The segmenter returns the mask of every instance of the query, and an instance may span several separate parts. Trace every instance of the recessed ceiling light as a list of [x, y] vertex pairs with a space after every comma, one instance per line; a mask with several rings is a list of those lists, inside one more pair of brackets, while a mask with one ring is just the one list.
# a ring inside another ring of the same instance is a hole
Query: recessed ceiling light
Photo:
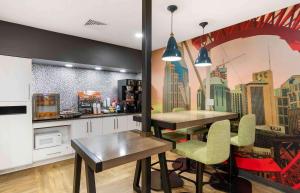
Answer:
[[65, 67], [72, 68], [74, 66], [71, 64], [65, 64]]
[[143, 34], [141, 33], [136, 33], [135, 36], [137, 38], [142, 38], [143, 36]]
[[97, 67], [96, 65], [95, 70], [102, 70], [102, 68], [98, 66]]
[[125, 73], [127, 71], [125, 69], [121, 69], [120, 72]]

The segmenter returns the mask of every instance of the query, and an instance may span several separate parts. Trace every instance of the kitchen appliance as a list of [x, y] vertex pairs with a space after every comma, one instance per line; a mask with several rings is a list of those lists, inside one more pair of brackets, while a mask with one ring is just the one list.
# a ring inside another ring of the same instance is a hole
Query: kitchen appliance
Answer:
[[1, 90], [0, 99], [0, 171], [23, 166], [25, 165], [32, 164], [33, 135], [32, 120], [31, 82], [32, 80], [32, 60], [30, 59], [6, 56], [0, 55], [0, 92]]
[[118, 93], [119, 101], [122, 103], [124, 111], [130, 113], [142, 112], [141, 111], [140, 105], [141, 101], [141, 81], [139, 80], [129, 79], [126, 79], [122, 80], [118, 80]]
[[33, 94], [32, 100], [33, 110], [33, 120], [41, 120], [52, 119], [56, 119], [60, 117], [60, 95], [54, 93], [48, 94], [36, 93], [38, 94]]
[[141, 80], [137, 80], [137, 85], [135, 93], [136, 95], [136, 112], [141, 112], [142, 110], [142, 82]]
[[35, 134], [35, 149], [39, 149], [53, 147], [57, 146], [62, 145], [62, 133], [58, 132], [54, 132], [50, 133], [45, 133]]
[[[83, 114], [100, 114], [101, 112], [101, 93], [98, 91], [79, 91], [78, 94], [78, 111]], [[93, 110], [93, 106], [96, 106], [95, 110]], [[99, 106], [100, 104], [100, 108]]]

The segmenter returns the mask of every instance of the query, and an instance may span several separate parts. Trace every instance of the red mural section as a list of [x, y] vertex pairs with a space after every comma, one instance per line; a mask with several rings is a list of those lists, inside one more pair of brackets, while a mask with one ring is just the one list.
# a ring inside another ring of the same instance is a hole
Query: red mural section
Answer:
[[198, 50], [202, 45], [206, 45], [207, 49], [210, 49], [227, 42], [233, 40], [240, 38], [245, 38], [260, 35], [275, 35], [286, 41], [289, 45], [291, 49], [296, 51], [300, 51], [300, 37], [299, 33], [300, 29], [300, 4], [297, 5], [264, 15], [250, 20], [215, 31], [210, 33], [203, 36], [197, 37], [191, 40], [193, 44]]
[[[240, 169], [248, 171], [271, 180], [291, 187], [300, 191], [300, 135], [297, 133], [287, 133], [283, 135], [278, 135], [275, 133], [269, 136], [257, 130], [255, 147], [271, 149], [270, 155], [259, 155], [244, 149], [239, 150], [236, 155], [236, 159], [237, 165]], [[205, 45], [209, 50], [224, 43], [241, 38], [246, 38], [261, 35], [273, 35], [278, 37], [286, 42], [292, 50], [300, 53], [300, 4], [296, 4], [296, 5], [277, 11], [234, 25], [224, 28], [196, 38], [192, 39], [192, 43], [198, 50], [201, 46]], [[222, 77], [222, 74], [215, 74], [221, 66], [217, 66], [215, 71], [212, 71], [212, 75], [227, 80], [227, 76]], [[288, 125], [285, 127], [294, 127], [300, 129], [300, 120], [299, 118], [298, 126]], [[298, 117], [300, 117], [300, 109], [296, 111]], [[289, 122], [296, 121], [292, 117]], [[300, 90], [300, 84], [295, 88]], [[299, 94], [299, 101], [300, 99], [300, 92]]]

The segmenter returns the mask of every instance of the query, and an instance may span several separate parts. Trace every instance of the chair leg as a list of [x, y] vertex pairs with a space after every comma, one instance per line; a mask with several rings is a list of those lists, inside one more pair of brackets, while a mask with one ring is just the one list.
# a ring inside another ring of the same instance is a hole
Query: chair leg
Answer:
[[231, 145], [230, 150], [230, 157], [229, 162], [230, 170], [229, 168], [230, 172], [229, 173], [232, 178], [237, 177], [239, 172], [238, 169], [237, 165], [236, 164], [235, 155], [234, 157], [235, 151], [235, 147]]
[[204, 168], [204, 164], [199, 162], [196, 162], [196, 193], [203, 193], [203, 176]]
[[230, 182], [229, 185], [229, 189], [231, 193], [235, 193], [235, 179], [238, 175], [238, 169], [236, 163], [234, 154], [235, 150], [235, 147], [231, 145], [230, 147], [230, 151], [229, 166], [229, 178]]

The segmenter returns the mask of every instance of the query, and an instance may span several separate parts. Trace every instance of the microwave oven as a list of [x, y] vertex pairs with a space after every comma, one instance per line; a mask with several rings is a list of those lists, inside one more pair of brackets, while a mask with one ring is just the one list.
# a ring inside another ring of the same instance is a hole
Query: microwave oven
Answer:
[[58, 132], [54, 132], [50, 133], [45, 133], [35, 134], [35, 149], [39, 149], [53, 147], [57, 146], [62, 145], [62, 133]]

